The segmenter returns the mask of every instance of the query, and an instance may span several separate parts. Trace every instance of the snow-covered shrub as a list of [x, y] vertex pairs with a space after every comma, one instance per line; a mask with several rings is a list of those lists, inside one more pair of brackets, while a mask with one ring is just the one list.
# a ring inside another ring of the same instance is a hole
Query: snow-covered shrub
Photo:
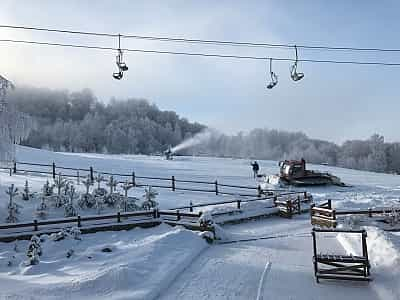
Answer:
[[123, 191], [124, 189], [124, 196], [120, 198], [120, 201], [118, 205], [120, 211], [128, 212], [129, 211], [135, 211], [140, 209], [140, 205], [139, 207], [136, 203], [139, 199], [135, 197], [128, 197], [128, 190], [132, 188], [133, 186], [133, 184], [126, 181], [122, 186]]
[[149, 187], [145, 189], [145, 194], [143, 195], [144, 201], [142, 205], [142, 208], [146, 210], [149, 210], [158, 206], [158, 202], [155, 201], [156, 198], [158, 194], [159, 193], [150, 186]]
[[43, 194], [41, 197], [41, 201], [39, 205], [36, 209], [36, 213], [35, 211], [36, 216], [40, 218], [41, 219], [45, 219], [47, 217], [48, 213], [48, 208], [46, 202], [46, 198]]
[[69, 238], [77, 240], [81, 240], [81, 232], [78, 228], [75, 227], [63, 229], [61, 231], [54, 233], [50, 235], [50, 239], [54, 241], [58, 241], [62, 240], [66, 238]]
[[109, 189], [109, 194], [115, 193], [114, 192], [118, 184], [118, 182], [112, 177], [114, 176], [110, 176], [108, 182], [105, 184], [109, 187], [110, 191]]
[[109, 194], [104, 197], [104, 203], [108, 205], [110, 207], [115, 207], [115, 205], [121, 201], [121, 195], [117, 193], [111, 193], [113, 194]]
[[104, 176], [103, 176], [100, 174], [99, 174], [94, 178], [97, 183], [97, 188], [93, 190], [93, 193], [94, 197], [99, 196], [105, 196], [107, 194], [107, 190], [101, 187], [101, 182], [104, 181]]
[[28, 180], [26, 180], [25, 183], [25, 185], [23, 189], [21, 197], [22, 197], [22, 200], [27, 201], [28, 201], [33, 198], [33, 193], [30, 192], [29, 183], [28, 185]]
[[104, 203], [104, 198], [103, 196], [99, 196], [95, 195], [94, 198], [95, 203], [94, 208], [96, 209], [97, 213], [97, 214], [101, 214], [101, 213], [103, 209]]
[[53, 195], [54, 187], [54, 185], [50, 184], [48, 180], [47, 180], [42, 189], [42, 191], [45, 196], [49, 196]]
[[70, 188], [69, 187], [68, 195], [69, 199], [67, 203], [64, 206], [64, 216], [67, 217], [72, 217], [77, 215], [77, 212], [74, 206], [74, 201], [76, 197], [75, 190], [74, 186], [72, 184]]
[[18, 214], [21, 212], [19, 211], [22, 206], [19, 205], [13, 201], [14, 197], [18, 194], [18, 189], [14, 187], [14, 184], [13, 184], [6, 190], [6, 194], [9, 195], [9, 202], [7, 206], [8, 215], [6, 219], [6, 222], [9, 223], [16, 223], [18, 220]]
[[27, 254], [28, 260], [28, 265], [34, 265], [38, 264], [40, 260], [39, 257], [41, 256], [42, 252], [40, 241], [39, 237], [33, 235], [28, 246]]
[[81, 195], [80, 200], [79, 198], [78, 204], [80, 208], [90, 208], [94, 206], [95, 205], [95, 201], [94, 196], [90, 194], [90, 186], [93, 185], [93, 184], [89, 176], [84, 180], [82, 182], [86, 189], [86, 190], [85, 194]]
[[57, 176], [54, 180], [54, 186], [56, 187], [57, 191], [57, 196], [56, 198], [55, 205], [57, 208], [63, 206], [64, 204], [66, 199], [65, 194], [62, 193], [64, 188], [67, 186], [68, 182], [69, 181], [60, 174], [62, 173], [59, 173], [58, 178]]
[[390, 211], [386, 212], [385, 215], [385, 221], [392, 226], [394, 226], [400, 222], [400, 215], [399, 210], [398, 212], [394, 206], [392, 206]]
[[120, 201], [118, 205], [119, 210], [124, 212], [135, 211], [140, 210], [141, 206], [140, 206], [136, 203], [139, 199], [135, 197], [121, 197]]
[[214, 223], [212, 216], [210, 212], [207, 211], [203, 213], [202, 214], [199, 219], [200, 226], [204, 227], [208, 227], [213, 225]]
[[110, 176], [108, 181], [106, 184], [109, 188], [109, 192], [104, 198], [104, 203], [108, 205], [110, 207], [115, 207], [116, 204], [120, 202], [121, 198], [121, 196], [119, 193], [115, 193], [115, 189], [116, 189], [118, 182], [112, 177], [114, 176]]

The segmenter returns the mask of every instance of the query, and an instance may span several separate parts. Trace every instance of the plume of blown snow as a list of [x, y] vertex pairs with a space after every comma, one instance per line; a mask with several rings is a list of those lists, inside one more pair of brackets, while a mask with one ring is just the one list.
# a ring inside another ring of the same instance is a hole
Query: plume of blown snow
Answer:
[[172, 148], [171, 151], [174, 153], [178, 151], [192, 147], [200, 144], [205, 143], [211, 138], [214, 133], [215, 135], [215, 131], [208, 129], [206, 129], [196, 134], [192, 137], [186, 140]]

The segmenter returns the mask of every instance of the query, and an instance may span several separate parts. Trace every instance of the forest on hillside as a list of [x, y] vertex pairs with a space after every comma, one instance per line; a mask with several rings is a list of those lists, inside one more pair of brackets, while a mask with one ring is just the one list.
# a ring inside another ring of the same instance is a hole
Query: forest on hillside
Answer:
[[16, 106], [18, 110], [33, 117], [35, 124], [28, 137], [22, 141], [23, 145], [57, 151], [111, 153], [115, 154], [124, 153], [131, 153], [150, 154], [166, 150], [169, 145], [175, 145], [204, 129], [204, 125], [189, 122], [187, 119], [179, 117], [174, 111], [162, 111], [155, 105], [145, 100], [135, 99], [120, 100], [112, 99], [107, 105], [99, 101], [88, 88], [78, 92], [72, 92], [46, 89], [30, 88], [19, 88], [9, 94], [8, 101]]
[[255, 129], [247, 133], [239, 133], [235, 135], [228, 135], [213, 133], [207, 141], [187, 150], [187, 154], [194, 153], [201, 153], [206, 155], [215, 156], [247, 158], [273, 160], [296, 159], [304, 158], [306, 161], [319, 164], [326, 163], [330, 165], [348, 168], [381, 172], [400, 173], [400, 143], [386, 143], [383, 136], [378, 134], [373, 134], [369, 139], [363, 140], [352, 140], [346, 141], [341, 145], [326, 141], [310, 138], [305, 134], [301, 132], [290, 132], [272, 129]]
[[[272, 129], [255, 129], [247, 133], [240, 132], [235, 135], [226, 135], [210, 129], [201, 124], [191, 122], [172, 111], [161, 111], [156, 105], [140, 99], [112, 100], [106, 104], [99, 101], [91, 91], [87, 89], [77, 92], [32, 88], [17, 88], [9, 94], [8, 100], [15, 105], [18, 110], [31, 116], [34, 124], [28, 136], [23, 139], [21, 144], [33, 147], [48, 149], [56, 151], [110, 153], [115, 154], [150, 154], [159, 153], [188, 139], [199, 136], [207, 137], [187, 148], [180, 150], [179, 154], [218, 156], [276, 160], [305, 158], [307, 162], [322, 163], [349, 168], [381, 172], [400, 173], [400, 143], [386, 143], [382, 135], [376, 134], [365, 140], [349, 140], [340, 145], [330, 142], [310, 138], [302, 132], [290, 132]], [[205, 130], [212, 134], [203, 135]]]

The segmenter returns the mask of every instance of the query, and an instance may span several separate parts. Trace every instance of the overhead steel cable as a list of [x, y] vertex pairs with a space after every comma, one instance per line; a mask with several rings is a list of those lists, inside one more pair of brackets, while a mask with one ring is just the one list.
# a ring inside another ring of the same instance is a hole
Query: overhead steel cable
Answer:
[[[297, 60], [293, 58], [272, 57], [260, 56], [247, 56], [223, 54], [214, 53], [192, 52], [170, 51], [163, 50], [141, 49], [125, 48], [121, 48], [120, 50], [131, 52], [159, 54], [181, 55], [186, 56], [208, 57], [232, 59], [264, 60], [270, 60], [291, 62], [295, 62]], [[26, 40], [0, 39], [0, 42], [18, 43], [40, 45], [53, 46], [77, 48], [93, 49], [102, 50], [117, 51], [120, 49], [114, 47], [94, 46], [78, 44], [69, 44], [61, 43], [45, 42]], [[364, 65], [389, 66], [400, 66], [400, 63], [392, 62], [361, 61], [347, 60], [329, 60], [307, 59], [297, 59], [298, 62], [321, 63], [341, 64]]]
[[[224, 40], [214, 40], [200, 39], [182, 38], [170, 37], [150, 36], [126, 34], [121, 34], [121, 38], [128, 38], [166, 42], [173, 42], [197, 44], [204, 44], [223, 45], [232, 46], [255, 47], [278, 48], [287, 48], [285, 49], [293, 48], [295, 44], [262, 43], [260, 42], [244, 42]], [[321, 45], [310, 45], [296, 44], [297, 48], [313, 50], [332, 50], [341, 51], [376, 52], [400, 52], [400, 49], [394, 48], [387, 48], [369, 47], [371, 48], [355, 47], [327, 46]], [[120, 34], [82, 31], [78, 31], [38, 27], [18, 26], [0, 24], [0, 28], [4, 28], [39, 31], [73, 34], [86, 35], [110, 37], [118, 37]]]

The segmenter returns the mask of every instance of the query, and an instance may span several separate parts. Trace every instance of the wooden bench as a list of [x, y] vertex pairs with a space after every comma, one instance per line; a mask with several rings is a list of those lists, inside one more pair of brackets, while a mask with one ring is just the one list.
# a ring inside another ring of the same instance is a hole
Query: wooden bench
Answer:
[[[313, 242], [313, 247], [314, 257], [313, 255], [314, 273], [318, 284], [320, 279], [352, 280], [359, 281], [370, 281], [370, 266], [368, 256], [367, 245], [366, 240], [367, 234], [365, 230], [326, 229], [321, 229], [313, 228], [312, 232]], [[319, 233], [334, 233], [357, 234], [361, 234], [362, 256], [346, 255], [322, 254], [318, 254], [317, 247], [317, 242], [316, 235]]]
[[326, 227], [330, 228], [331, 227], [336, 228], [337, 224], [336, 215], [336, 210], [332, 208], [331, 200], [327, 200], [327, 201], [317, 206], [314, 205], [316, 204], [311, 204], [310, 214], [311, 216], [311, 224], [313, 225], [317, 225], [321, 227]]

